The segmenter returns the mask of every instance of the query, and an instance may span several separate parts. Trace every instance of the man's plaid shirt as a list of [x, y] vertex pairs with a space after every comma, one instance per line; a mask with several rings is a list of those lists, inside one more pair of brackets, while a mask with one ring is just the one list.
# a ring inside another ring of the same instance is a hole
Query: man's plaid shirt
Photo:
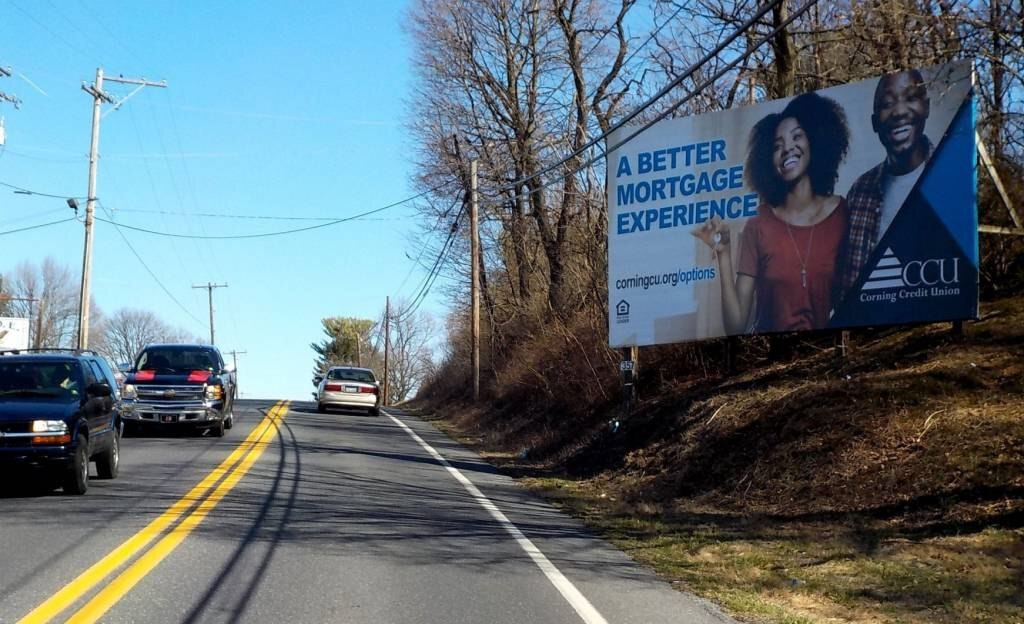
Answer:
[[849, 211], [849, 223], [846, 244], [846, 253], [842, 255], [841, 278], [841, 288], [844, 293], [853, 285], [872, 251], [877, 243], [883, 197], [884, 193], [883, 183], [886, 176], [886, 162], [883, 162], [860, 176], [852, 186], [847, 196], [847, 204]]
[[[841, 254], [840, 279], [841, 293], [845, 293], [856, 282], [861, 270], [879, 241], [882, 204], [884, 198], [886, 177], [890, 175], [887, 163], [887, 159], [859, 177], [852, 186], [846, 198], [849, 211], [849, 224], [845, 252]], [[927, 154], [931, 156], [932, 146], [929, 140], [927, 144]]]

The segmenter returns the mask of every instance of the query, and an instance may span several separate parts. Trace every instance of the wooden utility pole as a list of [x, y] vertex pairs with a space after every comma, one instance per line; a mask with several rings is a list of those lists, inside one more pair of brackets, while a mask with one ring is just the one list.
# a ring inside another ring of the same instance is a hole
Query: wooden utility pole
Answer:
[[[21, 101], [15, 94], [8, 94], [0, 90], [0, 101], [5, 101], [13, 104], [16, 109], [20, 107]], [[8, 67], [0, 67], [0, 77], [12, 77], [12, 70]], [[3, 140], [0, 140], [0, 144], [2, 144]]]
[[480, 247], [478, 225], [478, 159], [473, 159], [471, 163], [470, 217], [471, 255], [471, 300], [472, 368], [473, 398], [474, 402], [478, 402], [480, 397], [480, 275]]
[[384, 357], [384, 379], [382, 405], [386, 406], [388, 404], [389, 380], [389, 359], [390, 343], [389, 339], [390, 327], [390, 299], [389, 295], [386, 299], [385, 324]]
[[111, 110], [115, 110], [131, 97], [147, 86], [166, 87], [166, 81], [153, 82], [142, 79], [128, 79], [121, 77], [109, 77], [105, 80], [118, 83], [137, 85], [134, 91], [118, 101], [103, 91], [104, 73], [102, 68], [98, 68], [94, 85], [83, 84], [81, 88], [93, 97], [92, 133], [89, 161], [89, 173], [85, 225], [85, 239], [83, 257], [83, 267], [79, 308], [78, 349], [88, 348], [90, 290], [94, 216], [96, 197], [96, 182], [98, 155], [99, 134], [102, 104], [106, 102], [114, 106]]
[[235, 385], [234, 390], [237, 395], [241, 395], [238, 385], [237, 376], [237, 355], [242, 354], [246, 354], [246, 351], [241, 351], [234, 350], [226, 352], [226, 353], [232, 356], [233, 370], [235, 377]]
[[204, 288], [208, 290], [209, 304], [210, 345], [215, 345], [214, 316], [214, 308], [212, 296], [213, 290], [216, 288], [224, 288], [228, 287], [228, 283], [222, 284], [215, 284], [208, 282], [208, 285], [193, 285], [192, 288]]

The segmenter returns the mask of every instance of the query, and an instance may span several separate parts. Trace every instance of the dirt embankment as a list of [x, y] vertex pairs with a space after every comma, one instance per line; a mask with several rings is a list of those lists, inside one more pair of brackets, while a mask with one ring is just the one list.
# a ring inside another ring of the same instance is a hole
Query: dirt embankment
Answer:
[[758, 622], [1017, 622], [1024, 617], [1024, 296], [983, 305], [980, 321], [967, 323], [963, 335], [954, 335], [949, 324], [854, 332], [851, 351], [845, 359], [804, 340], [784, 363], [761, 352], [761, 362], [746, 361], [741, 374], [668, 375], [677, 352], [648, 354], [642, 374], [661, 377], [626, 417], [616, 403], [561, 409], [532, 402], [529, 393], [512, 392], [485, 406], [422, 401], [417, 405], [438, 424], [591, 525], [670, 580], [719, 602], [744, 620]]

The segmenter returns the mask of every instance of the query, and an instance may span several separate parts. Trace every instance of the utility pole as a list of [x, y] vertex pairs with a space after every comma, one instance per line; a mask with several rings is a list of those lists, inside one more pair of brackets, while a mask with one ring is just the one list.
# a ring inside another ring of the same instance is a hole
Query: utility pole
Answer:
[[389, 295], [386, 299], [385, 326], [384, 364], [384, 380], [383, 389], [384, 395], [382, 401], [382, 405], [386, 406], [388, 402], [389, 380], [389, 374], [388, 374], [390, 342], [389, 340], [390, 326], [390, 299]]
[[209, 303], [210, 343], [211, 345], [215, 345], [214, 317], [214, 308], [212, 296], [213, 290], [217, 288], [224, 288], [228, 287], [228, 284], [215, 284], [208, 282], [208, 285], [193, 285], [192, 288], [204, 288], [208, 290]]
[[473, 398], [474, 402], [478, 402], [480, 397], [480, 295], [479, 289], [480, 279], [479, 271], [480, 263], [480, 248], [478, 226], [478, 159], [473, 159], [471, 163], [470, 215], [471, 257], [471, 306], [472, 364]]
[[233, 363], [233, 367], [237, 370], [237, 355], [241, 354], [243, 355], [247, 353], [246, 351], [241, 351], [234, 350], [226, 352], [226, 353], [232, 356]]
[[[8, 94], [0, 90], [0, 101], [5, 101], [13, 104], [16, 109], [20, 107], [22, 101], [13, 94]], [[12, 70], [8, 67], [0, 67], [0, 77], [12, 77]], [[1, 140], [0, 144], [2, 144]]]
[[232, 350], [232, 351], [225, 352], [232, 356], [233, 366], [235, 377], [235, 393], [240, 396], [241, 394], [238, 388], [237, 375], [237, 355], [242, 354], [246, 354], [246, 351], [242, 351]]
[[93, 238], [93, 228], [96, 194], [96, 180], [98, 157], [99, 134], [102, 104], [106, 102], [114, 106], [111, 110], [115, 110], [131, 97], [147, 86], [166, 87], [166, 81], [153, 82], [142, 79], [127, 79], [119, 76], [106, 78], [111, 82], [137, 85], [136, 89], [120, 100], [116, 100], [103, 91], [104, 73], [102, 68], [98, 68], [94, 85], [83, 84], [81, 88], [93, 97], [92, 131], [89, 164], [89, 174], [85, 226], [82, 279], [79, 312], [78, 349], [86, 349], [88, 345], [90, 288]]

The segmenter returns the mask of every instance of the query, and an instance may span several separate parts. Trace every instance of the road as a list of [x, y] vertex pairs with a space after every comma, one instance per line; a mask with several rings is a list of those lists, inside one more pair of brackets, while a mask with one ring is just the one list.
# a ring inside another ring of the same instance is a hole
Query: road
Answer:
[[677, 591], [569, 518], [537, 498], [428, 424], [396, 409], [376, 417], [353, 413], [318, 414], [310, 403], [238, 401], [235, 426], [224, 438], [170, 434], [125, 437], [122, 446], [120, 477], [113, 481], [91, 480], [88, 494], [76, 498], [6, 480], [0, 488], [0, 622], [95, 621], [118, 623], [236, 622], [455, 623], [707, 623], [732, 622], [706, 603]]

